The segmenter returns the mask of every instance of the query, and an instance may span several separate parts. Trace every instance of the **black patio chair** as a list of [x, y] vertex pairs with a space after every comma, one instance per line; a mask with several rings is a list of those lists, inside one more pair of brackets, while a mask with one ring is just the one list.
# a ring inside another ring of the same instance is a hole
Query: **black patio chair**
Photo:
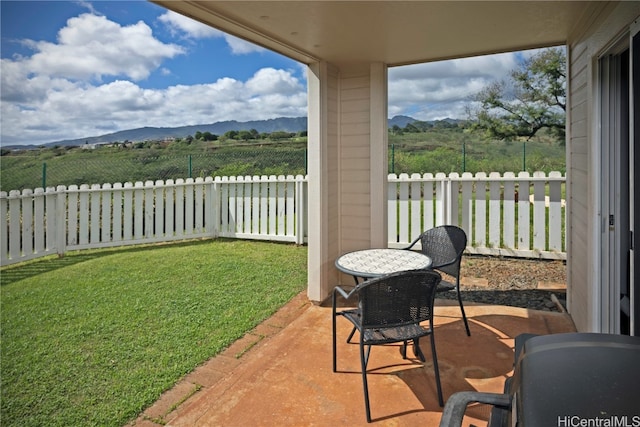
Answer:
[[462, 256], [467, 244], [467, 236], [463, 229], [452, 225], [443, 225], [428, 230], [424, 232], [409, 245], [406, 249], [412, 249], [419, 241], [421, 244], [421, 252], [433, 259], [431, 268], [447, 274], [454, 278], [455, 284], [442, 279], [437, 292], [445, 292], [455, 289], [462, 315], [467, 335], [470, 336], [470, 330], [464, 309], [460, 291], [460, 269]]
[[[419, 338], [430, 335], [432, 356], [439, 404], [443, 407], [443, 400], [433, 330], [433, 310], [436, 290], [441, 278], [440, 273], [430, 270], [415, 270], [396, 273], [362, 282], [349, 292], [338, 286], [333, 291], [333, 371], [337, 373], [336, 350], [336, 318], [342, 316], [351, 322], [359, 332], [359, 344], [367, 423], [371, 421], [367, 376], [367, 365], [371, 346], [402, 342], [401, 355], [406, 359], [406, 347], [408, 342], [412, 341], [414, 354], [424, 363], [425, 359], [419, 345]], [[357, 307], [337, 311], [337, 298], [339, 294], [347, 300], [352, 299], [358, 301]]]

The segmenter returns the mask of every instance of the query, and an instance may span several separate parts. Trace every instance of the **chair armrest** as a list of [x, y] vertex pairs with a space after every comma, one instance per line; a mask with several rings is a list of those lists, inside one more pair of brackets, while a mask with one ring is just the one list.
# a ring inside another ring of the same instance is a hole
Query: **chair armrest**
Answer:
[[452, 395], [446, 403], [440, 423], [440, 427], [448, 427], [461, 426], [468, 403], [479, 403], [488, 404], [506, 409], [509, 409], [511, 405], [511, 397], [507, 394], [503, 394], [476, 392], [457, 392]]
[[343, 289], [339, 286], [335, 286], [333, 291], [334, 293], [334, 297], [336, 292], [340, 294], [343, 298], [348, 299], [355, 293], [360, 289], [357, 286], [350, 291], [348, 292]]
[[407, 247], [402, 248], [402, 249], [407, 250], [411, 249], [419, 240], [420, 242], [421, 236], [419, 236], [411, 242]]

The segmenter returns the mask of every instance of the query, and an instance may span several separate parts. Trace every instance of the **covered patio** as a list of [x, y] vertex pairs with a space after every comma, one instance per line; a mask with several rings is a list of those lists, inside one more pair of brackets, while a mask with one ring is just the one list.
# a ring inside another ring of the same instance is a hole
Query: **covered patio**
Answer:
[[[567, 47], [567, 153], [566, 209], [567, 224], [567, 307], [579, 332], [638, 333], [640, 295], [634, 277], [637, 268], [640, 233], [633, 231], [640, 218], [635, 207], [640, 196], [639, 174], [633, 171], [640, 158], [638, 125], [637, 114], [640, 109], [637, 81], [640, 1], [509, 1], [501, 2], [429, 1], [178, 1], [153, 0], [168, 9], [291, 58], [307, 66], [308, 104], [308, 298], [317, 304], [325, 299], [337, 284], [351, 282], [351, 278], [337, 271], [333, 261], [344, 253], [361, 249], [386, 247], [388, 240], [388, 137], [388, 67], [561, 45]], [[412, 230], [411, 240], [424, 230]]]
[[[338, 360], [338, 372], [333, 374], [331, 366], [331, 307], [311, 304], [304, 294], [300, 294], [273, 316], [217, 357], [211, 359], [186, 377], [136, 420], [135, 426], [154, 427], [164, 424], [171, 426], [259, 426], [366, 425], [358, 348], [358, 344], [347, 344], [345, 340], [350, 330], [349, 324], [341, 318], [338, 325]], [[501, 392], [506, 378], [512, 374], [514, 338], [521, 333], [548, 334], [576, 331], [569, 314], [493, 305], [464, 304], [473, 334], [467, 338], [457, 302], [437, 299], [435, 314], [435, 334], [440, 371], [445, 401], [456, 391], [474, 391]], [[422, 365], [409, 350], [407, 360], [402, 359], [397, 345], [379, 346], [373, 349], [369, 366], [369, 384], [373, 424], [393, 426], [438, 425], [444, 408], [438, 406], [428, 338], [420, 342], [427, 360]], [[482, 405], [471, 405], [468, 410], [465, 425], [487, 423], [489, 408]]]
[[[435, 335], [445, 401], [455, 392], [466, 390], [500, 392], [512, 369], [514, 340], [520, 333], [549, 334], [575, 331], [637, 334], [639, 300], [633, 266], [638, 266], [638, 233], [629, 234], [640, 220], [633, 198], [639, 199], [638, 173], [633, 173], [638, 160], [638, 121], [630, 119], [629, 110], [639, 112], [637, 74], [629, 76], [619, 71], [638, 66], [640, 2], [590, 1], [427, 2], [221, 1], [160, 1], [156, 3], [231, 34], [293, 58], [308, 66], [309, 215], [308, 290], [225, 352], [194, 371], [139, 418], [136, 425], [207, 426], [286, 425], [366, 425], [357, 345], [338, 344], [338, 373], [331, 371], [331, 309], [321, 304], [337, 284], [352, 282], [352, 278], [337, 271], [333, 263], [343, 252], [387, 246], [387, 69], [394, 66], [559, 45], [567, 45], [567, 299], [569, 313], [550, 313], [501, 306], [465, 304], [472, 336], [465, 335], [458, 307], [439, 301], [435, 313]], [[437, 425], [443, 412], [437, 402], [428, 344], [423, 340], [426, 365], [401, 358], [397, 345], [374, 349], [368, 366], [373, 423], [392, 426]], [[470, 407], [466, 424], [483, 424], [489, 416], [487, 407]], [[620, 296], [634, 288], [627, 316], [621, 316]], [[338, 334], [348, 336], [349, 324], [341, 323]]]

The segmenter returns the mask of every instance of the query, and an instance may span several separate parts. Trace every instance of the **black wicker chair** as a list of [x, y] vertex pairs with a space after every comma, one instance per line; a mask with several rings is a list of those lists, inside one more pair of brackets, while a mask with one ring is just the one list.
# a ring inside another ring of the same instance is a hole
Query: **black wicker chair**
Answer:
[[421, 244], [421, 252], [433, 259], [431, 268], [447, 274], [451, 276], [455, 279], [455, 283], [451, 283], [447, 281], [443, 280], [438, 287], [438, 293], [455, 289], [462, 315], [467, 335], [470, 336], [470, 330], [464, 309], [460, 291], [460, 269], [462, 256], [467, 244], [467, 236], [463, 229], [452, 225], [443, 225], [428, 230], [424, 232], [409, 245], [406, 249], [412, 249], [419, 241]]
[[[441, 278], [440, 273], [429, 270], [414, 270], [392, 274], [363, 282], [348, 292], [340, 287], [334, 288], [333, 297], [333, 371], [337, 372], [336, 351], [336, 318], [342, 315], [358, 329], [360, 337], [359, 342], [366, 415], [367, 422], [371, 422], [367, 377], [367, 365], [372, 345], [379, 345], [391, 343], [402, 342], [402, 357], [406, 358], [406, 343], [412, 340], [414, 353], [423, 363], [426, 359], [419, 346], [419, 338], [430, 335], [431, 347], [439, 404], [443, 407], [443, 400], [433, 332], [433, 309], [436, 290]], [[337, 300], [338, 294], [348, 300], [352, 299], [358, 301], [357, 308], [345, 309], [337, 312]]]

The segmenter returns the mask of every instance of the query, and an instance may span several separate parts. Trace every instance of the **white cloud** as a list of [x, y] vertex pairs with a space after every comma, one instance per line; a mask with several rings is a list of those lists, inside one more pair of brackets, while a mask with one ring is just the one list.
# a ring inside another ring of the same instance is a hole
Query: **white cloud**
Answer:
[[123, 80], [97, 86], [67, 82], [63, 90], [51, 90], [34, 102], [2, 102], [2, 144], [29, 143], [42, 143], [56, 140], [81, 138], [145, 126], [168, 127], [210, 123], [226, 120], [248, 121], [288, 116], [305, 116], [307, 109], [307, 100], [305, 87], [288, 71], [267, 68], [258, 71], [245, 82], [230, 78], [222, 78], [210, 84], [172, 86], [165, 89], [144, 89], [132, 82]]
[[248, 80], [246, 84], [247, 88], [255, 94], [265, 95], [268, 94], [281, 94], [285, 95], [298, 93], [305, 90], [298, 80], [289, 71], [281, 70], [277, 70], [273, 68], [263, 68], [254, 74], [252, 78]]
[[389, 116], [400, 115], [408, 115], [420, 120], [434, 120], [448, 118], [465, 118], [465, 108], [470, 102], [470, 98], [491, 82], [508, 77], [509, 72], [517, 67], [518, 54], [514, 53], [502, 54], [420, 64], [393, 68], [389, 69]]
[[[1, 128], [3, 144], [30, 143], [38, 144], [57, 140], [79, 138], [146, 126], [178, 126], [209, 123], [225, 120], [253, 120], [306, 115], [307, 103], [305, 85], [294, 76], [293, 71], [266, 68], [258, 71], [245, 82], [230, 78], [222, 78], [213, 83], [188, 86], [177, 85], [161, 89], [144, 89], [134, 82], [147, 77], [153, 70], [167, 76], [171, 71], [162, 67], [163, 61], [185, 52], [179, 45], [162, 43], [154, 37], [150, 28], [142, 21], [130, 26], [122, 26], [102, 16], [83, 14], [68, 20], [66, 26], [59, 31], [56, 43], [47, 42], [25, 41], [34, 51], [33, 55], [0, 60], [1, 96]], [[177, 19], [173, 15], [171, 23], [180, 22], [180, 27], [188, 29], [189, 34], [204, 37], [207, 33], [201, 24], [190, 26], [194, 21]], [[118, 77], [114, 82], [102, 83], [102, 77]]]
[[239, 55], [265, 51], [265, 49], [254, 44], [225, 33], [209, 26], [201, 23], [185, 16], [172, 11], [168, 11], [160, 16], [159, 20], [167, 26], [173, 34], [195, 39], [214, 38], [221, 37], [225, 39], [233, 54]]
[[143, 80], [166, 59], [184, 53], [180, 46], [173, 44], [164, 44], [153, 37], [151, 29], [142, 21], [130, 26], [121, 26], [105, 17], [88, 14], [84, 14], [67, 20], [67, 25], [59, 31], [57, 43], [43, 41], [30, 44], [36, 51], [35, 55], [18, 61], [29, 73], [42, 76], [61, 77], [68, 79], [86, 79], [93, 78], [100, 79], [104, 76], [126, 76], [134, 80]]

